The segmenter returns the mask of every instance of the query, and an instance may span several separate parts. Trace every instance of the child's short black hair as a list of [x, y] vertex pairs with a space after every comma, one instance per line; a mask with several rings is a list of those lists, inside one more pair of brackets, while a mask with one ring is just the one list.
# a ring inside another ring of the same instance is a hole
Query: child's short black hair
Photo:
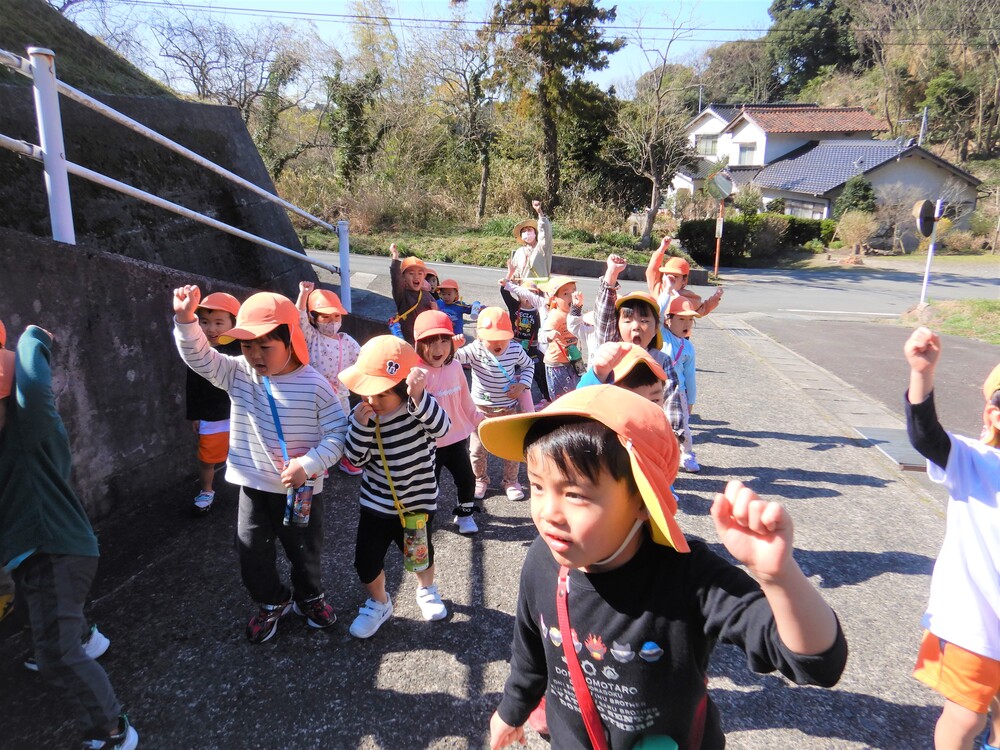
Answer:
[[528, 430], [524, 440], [525, 453], [537, 449], [543, 455], [552, 460], [563, 475], [570, 476], [570, 470], [581, 472], [592, 482], [597, 482], [602, 471], [608, 472], [613, 478], [626, 480], [629, 493], [640, 494], [634, 478], [629, 457], [617, 434], [605, 425], [586, 417], [566, 416], [562, 417], [541, 418], [534, 422]]
[[450, 352], [443, 364], [446, 365], [453, 361], [455, 352], [455, 348], [454, 339], [446, 334], [438, 334], [433, 336], [429, 336], [423, 339], [416, 341], [415, 346], [418, 355], [426, 362], [428, 361], [427, 348], [430, 341], [440, 338], [447, 338], [450, 342]]
[[195, 312], [196, 316], [200, 318], [201, 316], [206, 315], [212, 312], [225, 312], [229, 317], [232, 328], [236, 326], [236, 316], [229, 312], [224, 310], [219, 310], [203, 307], [198, 307]]
[[659, 318], [659, 311], [646, 301], [639, 299], [631, 299], [622, 303], [618, 310], [618, 317], [620, 317], [623, 311], [629, 311], [630, 314], [641, 314], [644, 312], [655, 320]]
[[618, 386], [629, 390], [659, 384], [663, 385], [663, 382], [645, 362], [640, 361], [620, 380], [613, 383]]
[[996, 391], [995, 391], [989, 401], [991, 405], [999, 409], [1000, 409], [1000, 388]]
[[286, 345], [287, 346], [291, 344], [291, 334], [289, 326], [286, 324], [280, 324], [271, 331], [258, 337], [258, 340], [264, 341], [277, 340]]

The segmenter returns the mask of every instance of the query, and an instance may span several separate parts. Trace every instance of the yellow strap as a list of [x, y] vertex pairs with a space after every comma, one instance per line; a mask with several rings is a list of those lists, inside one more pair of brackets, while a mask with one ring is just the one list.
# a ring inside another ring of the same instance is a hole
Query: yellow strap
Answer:
[[420, 303], [422, 299], [422, 294], [423, 290], [421, 289], [418, 294], [418, 298], [414, 305], [405, 312], [401, 314], [397, 315], [398, 320], [405, 320], [410, 313], [413, 312]]
[[380, 427], [377, 415], [375, 417], [376, 422], [375, 435], [380, 458], [392, 496], [394, 504], [401, 521], [401, 525], [405, 528], [404, 509], [398, 498], [389, 470], [380, 433]]

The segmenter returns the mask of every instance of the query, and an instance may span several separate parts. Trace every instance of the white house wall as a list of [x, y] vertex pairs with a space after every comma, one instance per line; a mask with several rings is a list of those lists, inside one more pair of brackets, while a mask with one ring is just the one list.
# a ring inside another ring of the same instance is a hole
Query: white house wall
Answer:
[[739, 145], [745, 145], [754, 144], [756, 148], [753, 164], [762, 165], [767, 141], [767, 134], [756, 125], [745, 119], [730, 132], [725, 152], [723, 149], [723, 139], [720, 138], [719, 149], [720, 155], [728, 155], [730, 165], [739, 165]]
[[[719, 135], [727, 123], [713, 114], [706, 112], [701, 119], [692, 124], [688, 131], [689, 144], [694, 147], [698, 136], [711, 135]], [[731, 140], [729, 133], [719, 137], [716, 157], [708, 156], [702, 157], [712, 160], [718, 160], [720, 154], [727, 154]]]
[[896, 184], [904, 185], [908, 191], [934, 201], [941, 197], [952, 203], [965, 203], [970, 204], [969, 214], [975, 207], [978, 196], [976, 188], [969, 184], [949, 170], [928, 159], [917, 154], [910, 154], [899, 160], [887, 162], [866, 176], [878, 193], [882, 189], [887, 189]]

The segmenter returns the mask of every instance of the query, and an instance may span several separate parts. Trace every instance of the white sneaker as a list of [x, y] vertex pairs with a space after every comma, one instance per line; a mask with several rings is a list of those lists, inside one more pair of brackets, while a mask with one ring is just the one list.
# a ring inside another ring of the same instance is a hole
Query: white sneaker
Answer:
[[475, 483], [474, 494], [474, 498], [478, 500], [484, 499], [486, 494], [488, 490], [488, 481], [483, 481], [477, 480]]
[[363, 607], [359, 609], [359, 614], [352, 623], [349, 629], [350, 635], [364, 639], [373, 636], [381, 626], [385, 622], [390, 618], [393, 612], [393, 607], [391, 599], [387, 593], [387, 603], [382, 603], [370, 598], [366, 601]]
[[469, 535], [477, 533], [479, 529], [472, 515], [468, 516], [455, 516], [454, 520], [460, 534]]
[[207, 514], [211, 509], [215, 496], [215, 492], [202, 490], [194, 499], [192, 509], [192, 515], [199, 516]]
[[418, 587], [416, 595], [417, 602], [425, 620], [430, 621], [441, 620], [447, 616], [447, 610], [439, 595], [436, 584], [426, 587]]
[[[82, 643], [86, 654], [92, 659], [96, 659], [103, 655], [107, 650], [110, 644], [110, 640], [98, 630], [96, 625], [91, 625], [87, 640]], [[38, 664], [33, 656], [28, 658], [23, 662], [23, 666], [30, 671], [39, 671]]]
[[524, 499], [525, 495], [520, 484], [513, 484], [508, 486], [507, 486], [505, 490], [507, 498], [512, 501], [519, 501]]
[[680, 468], [687, 472], [696, 473], [700, 471], [700, 467], [693, 453], [682, 453], [680, 463]]

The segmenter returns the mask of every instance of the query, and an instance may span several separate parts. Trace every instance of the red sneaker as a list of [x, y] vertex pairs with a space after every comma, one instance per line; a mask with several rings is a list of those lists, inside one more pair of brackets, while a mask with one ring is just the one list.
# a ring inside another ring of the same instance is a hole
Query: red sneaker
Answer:
[[353, 465], [346, 457], [343, 457], [338, 465], [339, 470], [350, 476], [358, 476], [363, 473], [363, 469]]

